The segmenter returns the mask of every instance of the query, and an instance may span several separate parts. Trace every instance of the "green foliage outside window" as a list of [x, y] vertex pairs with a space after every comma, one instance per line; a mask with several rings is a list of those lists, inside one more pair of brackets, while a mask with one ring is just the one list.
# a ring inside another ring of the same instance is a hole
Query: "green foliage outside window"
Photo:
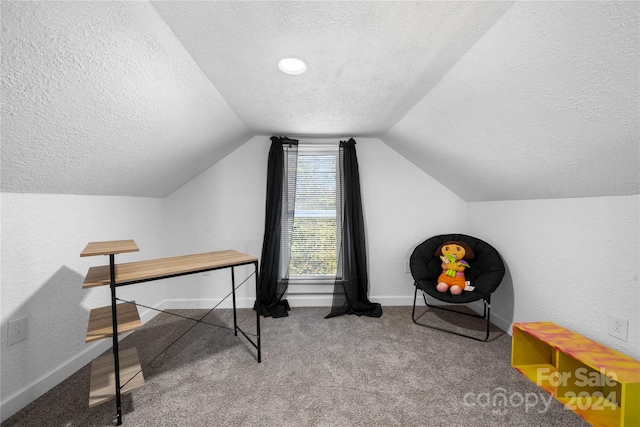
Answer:
[[290, 275], [335, 275], [337, 266], [336, 241], [336, 222], [335, 218], [295, 218], [291, 252]]

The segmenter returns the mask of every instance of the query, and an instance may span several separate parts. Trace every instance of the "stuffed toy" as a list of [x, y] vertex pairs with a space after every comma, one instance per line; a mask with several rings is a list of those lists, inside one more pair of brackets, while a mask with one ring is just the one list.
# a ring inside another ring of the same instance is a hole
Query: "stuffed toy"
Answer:
[[443, 271], [438, 278], [436, 289], [443, 293], [449, 291], [454, 295], [459, 295], [465, 288], [465, 277], [464, 270], [471, 267], [465, 259], [471, 259], [475, 257], [472, 249], [467, 244], [457, 241], [447, 241], [440, 246], [436, 251], [434, 255], [440, 258], [442, 262], [441, 266]]

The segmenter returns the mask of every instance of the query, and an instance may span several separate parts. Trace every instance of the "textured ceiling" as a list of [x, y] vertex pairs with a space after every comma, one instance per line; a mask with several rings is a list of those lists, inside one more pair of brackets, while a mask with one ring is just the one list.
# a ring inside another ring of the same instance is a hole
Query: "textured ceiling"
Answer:
[[[398, 2], [283, 2], [171, 1], [145, 2], [2, 2], [2, 191], [150, 196], [165, 197], [257, 133], [308, 136], [377, 136], [467, 201], [638, 194], [640, 184], [639, 95], [640, 30], [638, 2], [466, 2], [444, 1]], [[305, 75], [288, 76], [277, 71], [277, 60], [286, 54], [306, 58], [310, 68]]]
[[[376, 135], [392, 126], [411, 109], [510, 6], [509, 2], [349, 2], [331, 1], [309, 2], [173, 2], [159, 1], [152, 3], [184, 46], [236, 112], [253, 131], [262, 134], [331, 135]], [[292, 76], [283, 74], [277, 67], [278, 59], [290, 54], [308, 61], [309, 69], [304, 75]]]

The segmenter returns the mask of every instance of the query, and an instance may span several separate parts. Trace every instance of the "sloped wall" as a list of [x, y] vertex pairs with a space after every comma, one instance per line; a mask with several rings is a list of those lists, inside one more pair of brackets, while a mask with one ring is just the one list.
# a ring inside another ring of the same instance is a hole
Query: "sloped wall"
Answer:
[[[3, 420], [69, 376], [112, 345], [110, 340], [89, 344], [84, 343], [90, 309], [111, 304], [108, 286], [87, 290], [80, 288], [89, 267], [108, 264], [108, 257], [95, 257], [81, 258], [80, 253], [89, 241], [135, 239], [140, 249], [139, 253], [117, 255], [115, 260], [124, 262], [161, 256], [161, 226], [163, 199], [125, 197], [24, 194], [1, 193], [2, 252], [1, 291], [1, 392]], [[144, 301], [152, 306], [160, 302], [164, 284], [157, 282], [122, 288], [118, 293], [119, 297]], [[7, 347], [8, 321], [28, 315], [28, 339]]]
[[[385, 305], [402, 305], [412, 303], [413, 289], [411, 276], [405, 272], [405, 263], [416, 245], [433, 234], [459, 231], [464, 233], [467, 219], [467, 204], [378, 139], [372, 138], [356, 138], [369, 250], [370, 298]], [[267, 162], [270, 141], [268, 136], [256, 136], [168, 198], [165, 226], [175, 251], [196, 252], [234, 248], [260, 257], [263, 237]], [[176, 307], [197, 307], [199, 298], [203, 306], [218, 299], [228, 292], [226, 285], [215, 285], [229, 279], [222, 272], [208, 277], [192, 275], [181, 279], [181, 285], [169, 288], [167, 298], [175, 301]], [[330, 295], [294, 295], [289, 291], [289, 299], [292, 305], [329, 305], [331, 300]], [[252, 304], [255, 293], [252, 282], [237, 293], [245, 305]]]
[[[619, 196], [566, 199], [556, 199], [469, 203], [469, 228], [473, 234], [493, 244], [503, 256], [508, 269], [505, 280], [492, 299], [492, 312], [504, 328], [514, 322], [551, 321], [582, 334], [630, 356], [640, 359], [640, 288], [638, 280], [640, 257], [639, 246], [640, 196]], [[629, 335], [627, 343], [607, 334], [607, 321], [609, 313], [629, 319]]]
[[4, 2], [0, 3], [2, 22], [2, 72], [1, 191], [61, 194], [114, 195], [165, 197], [247, 140], [250, 132], [150, 3], [146, 1]]
[[505, 13], [410, 111], [380, 138], [468, 202], [624, 195], [637, 194], [640, 187], [639, 159], [640, 55], [640, 2], [570, 1], [515, 1]]

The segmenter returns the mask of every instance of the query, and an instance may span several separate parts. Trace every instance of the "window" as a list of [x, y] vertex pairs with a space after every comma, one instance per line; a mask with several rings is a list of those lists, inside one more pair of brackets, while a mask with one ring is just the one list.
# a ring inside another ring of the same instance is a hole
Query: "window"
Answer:
[[336, 205], [336, 171], [338, 160], [338, 146], [300, 146], [298, 152], [293, 231], [292, 238], [289, 278], [294, 281], [301, 282], [310, 281], [317, 282], [333, 280], [336, 276], [337, 260], [337, 243], [338, 229]]

